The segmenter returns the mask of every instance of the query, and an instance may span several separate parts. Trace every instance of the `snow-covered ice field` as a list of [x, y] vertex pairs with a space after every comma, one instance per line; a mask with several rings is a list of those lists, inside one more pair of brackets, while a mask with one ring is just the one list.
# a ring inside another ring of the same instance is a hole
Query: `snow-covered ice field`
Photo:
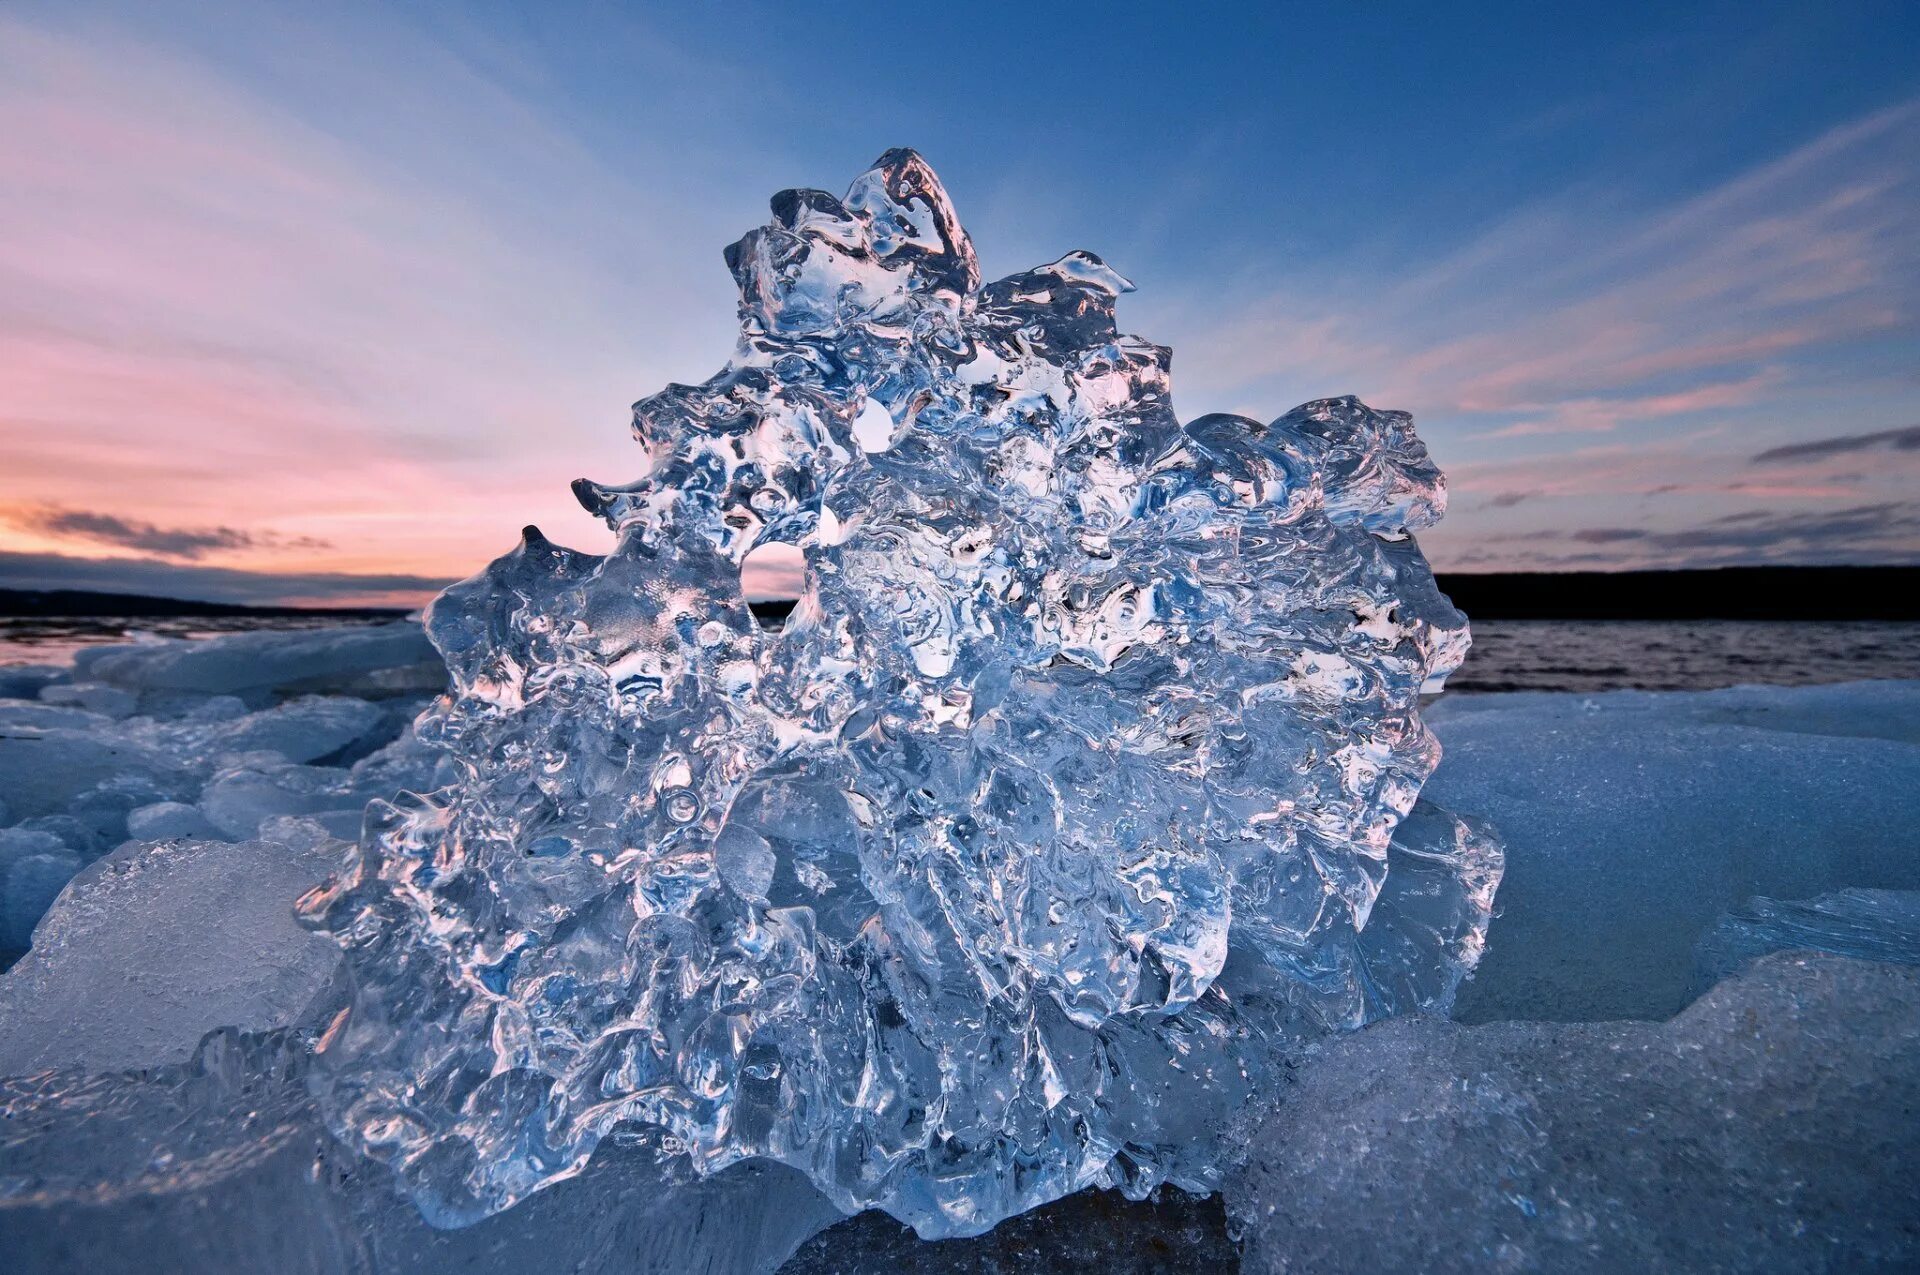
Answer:
[[[1447, 757], [1425, 791], [1448, 809], [1492, 822], [1507, 841], [1507, 867], [1486, 955], [1449, 1021], [1401, 1018], [1308, 1049], [1246, 1125], [1247, 1160], [1223, 1193], [1249, 1270], [1897, 1270], [1920, 1262], [1920, 795], [1920, 681], [1678, 693], [1449, 695], [1429, 712]], [[372, 1168], [330, 1143], [306, 1098], [302, 1060], [339, 994], [335, 948], [293, 922], [292, 901], [337, 866], [368, 800], [436, 786], [439, 761], [408, 729], [443, 674], [416, 625], [401, 624], [87, 650], [72, 669], [0, 669], [0, 947], [20, 954], [0, 985], [0, 1262], [10, 1270], [526, 1270], [769, 1271], [840, 1217], [799, 1175], [778, 1166], [735, 1168], [703, 1183], [665, 1174], [645, 1145], [605, 1146], [588, 1171], [466, 1231], [430, 1231]], [[1047, 1262], [1046, 1243], [1105, 1251], [1109, 1269], [1182, 1269], [1145, 1205], [1094, 1245], [1061, 1230], [1020, 1231], [1028, 1259]], [[1021, 1269], [998, 1234], [934, 1247], [900, 1237], [887, 1263], [901, 1269]], [[795, 1269], [840, 1270], [831, 1232], [807, 1244]]]

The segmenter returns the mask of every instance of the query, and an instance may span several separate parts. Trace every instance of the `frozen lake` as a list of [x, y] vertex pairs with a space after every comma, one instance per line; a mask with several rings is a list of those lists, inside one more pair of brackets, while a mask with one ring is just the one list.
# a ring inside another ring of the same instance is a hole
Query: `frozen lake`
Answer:
[[[1741, 684], [1800, 685], [1867, 679], [1920, 678], [1920, 624], [1907, 622], [1707, 621], [1502, 621], [1475, 621], [1473, 653], [1449, 686], [1457, 691], [1557, 690], [1587, 692], [1615, 689], [1698, 690]], [[146, 635], [198, 639], [254, 629], [307, 630], [339, 624], [337, 617], [0, 618], [0, 665], [65, 664], [78, 650]]]
[[1742, 684], [1801, 685], [1868, 679], [1920, 678], [1920, 624], [1905, 622], [1720, 621], [1505, 621], [1474, 621], [1472, 654], [1449, 684], [1451, 690], [1475, 692], [1530, 690], [1590, 692], [1615, 689], [1702, 690]]

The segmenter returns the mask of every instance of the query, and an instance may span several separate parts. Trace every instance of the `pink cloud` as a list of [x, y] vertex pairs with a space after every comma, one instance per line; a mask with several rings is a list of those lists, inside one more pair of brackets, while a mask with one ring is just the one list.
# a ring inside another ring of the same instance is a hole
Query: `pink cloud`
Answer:
[[1782, 379], [1776, 371], [1769, 369], [1739, 381], [1713, 383], [1670, 393], [1622, 398], [1586, 398], [1539, 406], [1539, 417], [1474, 435], [1481, 438], [1507, 438], [1550, 434], [1608, 432], [1627, 422], [1653, 421], [1753, 403]]
[[[651, 388], [717, 367], [731, 345], [731, 285], [716, 258], [691, 261], [679, 244], [712, 231], [700, 206], [669, 213], [632, 178], [612, 172], [480, 77], [412, 50], [394, 54], [418, 66], [389, 83], [402, 95], [425, 73], [436, 79], [385, 118], [380, 136], [357, 138], [314, 126], [201, 64], [94, 28], [85, 38], [53, 35], [0, 13], [0, 169], [9, 175], [0, 234], [0, 502], [63, 505], [162, 526], [225, 526], [255, 535], [258, 547], [220, 550], [221, 562], [241, 568], [463, 576], [512, 544], [528, 520], [585, 549], [605, 547], [608, 533], [575, 504], [566, 485], [575, 476], [630, 479], [643, 462], [624, 431], [624, 405]], [[489, 164], [519, 166], [512, 175], [454, 161], [458, 139], [430, 116], [440, 102], [457, 102], [464, 126], [486, 122]], [[16, 527], [4, 533], [9, 545], [97, 554], [99, 547], [29, 539]], [[569, 190], [567, 203], [514, 195], [516, 176], [532, 189]], [[458, 183], [471, 175], [504, 185], [483, 199]]]
[[[1369, 287], [1364, 277], [1321, 287], [1285, 286], [1208, 326], [1203, 342], [1221, 341], [1226, 357], [1185, 358], [1183, 378], [1304, 381], [1317, 370], [1324, 383], [1411, 410], [1444, 430], [1455, 419], [1565, 404], [1568, 419], [1591, 421], [1604, 416], [1603, 400], [1656, 399], [1715, 388], [1684, 383], [1713, 370], [1778, 366], [1777, 394], [1791, 393], [1799, 375], [1789, 356], [1886, 332], [1905, 321], [1909, 306], [1897, 289], [1912, 276], [1911, 221], [1920, 193], [1904, 154], [1920, 145], [1920, 99], [1841, 127], [1675, 208], [1594, 218], [1576, 196], [1511, 214], [1453, 256], [1414, 277]], [[1756, 395], [1726, 405], [1747, 406], [1767, 400]]]

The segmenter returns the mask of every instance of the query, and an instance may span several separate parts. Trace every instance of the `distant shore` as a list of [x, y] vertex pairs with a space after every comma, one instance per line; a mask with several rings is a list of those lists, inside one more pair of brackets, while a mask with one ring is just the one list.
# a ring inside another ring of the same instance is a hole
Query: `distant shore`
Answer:
[[[1750, 566], [1707, 569], [1611, 572], [1442, 573], [1439, 585], [1470, 617], [1489, 620], [1715, 620], [1920, 621], [1920, 566]], [[411, 612], [404, 608], [257, 606], [155, 596], [75, 590], [27, 590], [0, 588], [0, 617], [25, 618], [248, 617], [336, 617], [343, 620], [398, 620]], [[778, 599], [753, 602], [753, 610], [764, 620], [782, 620], [794, 604]]]
[[411, 613], [407, 608], [256, 606], [147, 595], [77, 590], [28, 590], [0, 588], [0, 617], [23, 618], [248, 617], [338, 617], [342, 619], [399, 619]]
[[1920, 566], [1765, 566], [1683, 570], [1615, 572], [1440, 574], [1437, 582], [1459, 608], [1477, 620], [1759, 620], [1786, 621], [1920, 621]]
[[[1533, 573], [1440, 573], [1438, 585], [1473, 620], [1609, 620], [1920, 621], [1920, 566], [1872, 567], [1736, 567], [1673, 571]], [[791, 600], [753, 602], [754, 612], [765, 620], [782, 620], [792, 608]]]

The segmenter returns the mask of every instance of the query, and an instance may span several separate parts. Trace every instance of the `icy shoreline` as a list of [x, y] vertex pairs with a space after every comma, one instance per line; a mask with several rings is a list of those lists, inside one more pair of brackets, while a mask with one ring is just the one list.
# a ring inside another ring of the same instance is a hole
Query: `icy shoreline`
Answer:
[[[1508, 842], [1508, 874], [1485, 960], [1461, 997], [1454, 1025], [1419, 1018], [1369, 1029], [1304, 1055], [1225, 1195], [1251, 1269], [1390, 1269], [1420, 1253], [1427, 1268], [1595, 1268], [1660, 1261], [1695, 1268], [1893, 1268], [1920, 1257], [1920, 1209], [1876, 1184], [1909, 1181], [1920, 1166], [1920, 975], [1903, 963], [1920, 959], [1920, 681], [1698, 692], [1446, 696], [1429, 716], [1448, 753], [1428, 791], [1453, 810], [1494, 821]], [[584, 1173], [469, 1231], [431, 1232], [381, 1181], [321, 1134], [304, 1097], [301, 1056], [337, 991], [330, 946], [292, 923], [291, 900], [337, 865], [366, 801], [435, 783], [436, 757], [413, 741], [407, 722], [437, 684], [432, 650], [410, 625], [90, 651], [70, 673], [0, 670], [0, 918], [34, 947], [0, 983], [0, 1173], [0, 1250], [25, 1255], [23, 1270], [302, 1270], [513, 1269], [772, 1270], [806, 1242], [794, 1270], [841, 1270], [832, 1208], [785, 1170], [732, 1171], [707, 1183], [663, 1179], [645, 1148], [614, 1148]], [[1160, 1214], [1131, 1205], [1109, 1244], [1085, 1245], [1068, 1226], [1016, 1225], [978, 1240], [931, 1247], [850, 1221], [845, 1260], [920, 1268], [1016, 1269], [1064, 1242], [1150, 1257]], [[1178, 1253], [1219, 1214], [1169, 1207]], [[1839, 951], [1832, 957], [1752, 956], [1794, 948]], [[1662, 1173], [1686, 1189], [1664, 1197], [1647, 1183]], [[233, 1113], [209, 1126], [187, 1111]]]

